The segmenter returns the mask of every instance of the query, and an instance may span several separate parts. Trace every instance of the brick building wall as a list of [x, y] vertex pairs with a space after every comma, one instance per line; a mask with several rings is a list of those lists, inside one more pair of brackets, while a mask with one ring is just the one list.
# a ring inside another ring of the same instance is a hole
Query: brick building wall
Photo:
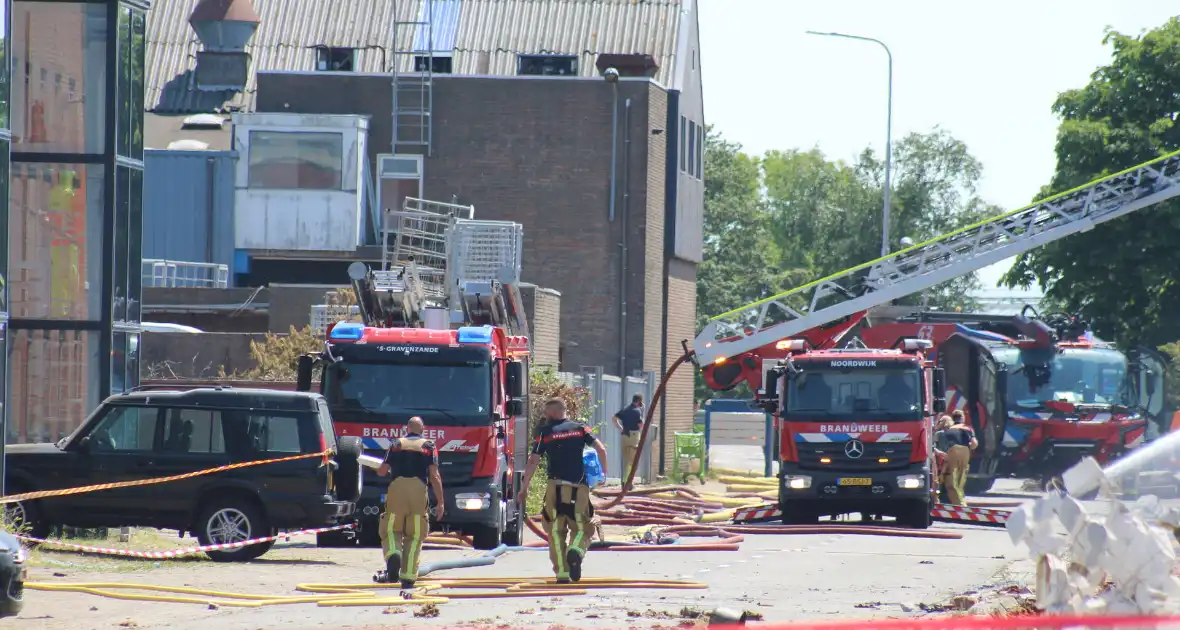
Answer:
[[546, 367], [558, 370], [560, 363], [560, 336], [561, 294], [557, 291], [528, 284], [520, 286], [531, 330], [533, 347], [532, 366], [537, 367]]
[[[601, 366], [607, 374], [618, 374], [620, 245], [625, 214], [628, 233], [626, 336], [626, 374], [645, 369], [658, 372], [666, 350], [669, 363], [682, 354], [681, 339], [693, 339], [695, 322], [695, 263], [680, 261], [669, 262], [667, 349], [663, 347], [667, 149], [668, 92], [646, 80], [624, 80], [617, 83], [622, 128], [625, 99], [631, 98], [630, 127], [620, 132], [615, 220], [610, 220], [612, 86], [604, 81], [545, 77], [465, 77], [434, 76], [433, 148], [424, 162], [423, 197], [474, 205], [478, 219], [518, 221], [524, 225], [523, 281], [560, 291], [561, 370], [577, 371], [584, 366]], [[389, 151], [391, 134], [389, 78], [382, 76], [276, 73], [258, 74], [257, 111], [264, 112], [359, 114], [370, 116], [369, 160]], [[665, 412], [668, 436], [667, 460], [671, 458], [671, 433], [692, 429], [692, 373], [684, 367], [670, 384]], [[629, 190], [623, 190], [626, 141], [629, 135]]]

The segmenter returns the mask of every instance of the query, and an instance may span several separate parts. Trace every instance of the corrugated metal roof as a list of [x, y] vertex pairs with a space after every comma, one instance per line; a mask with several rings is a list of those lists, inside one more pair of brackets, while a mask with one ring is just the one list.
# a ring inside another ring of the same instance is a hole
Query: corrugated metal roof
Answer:
[[[247, 51], [253, 58], [244, 92], [203, 92], [196, 89], [193, 70], [200, 45], [188, 22], [194, 0], [157, 0], [149, 13], [146, 108], [161, 113], [208, 112], [227, 107], [252, 111], [257, 71], [314, 71], [316, 46], [355, 48], [358, 73], [389, 73], [394, 56], [400, 58], [399, 69], [409, 70], [416, 28], [400, 28], [397, 49], [405, 55], [394, 55], [390, 50], [396, 5], [397, 22], [417, 22], [424, 0], [253, 0], [262, 21]], [[455, 74], [515, 75], [518, 54], [556, 53], [578, 55], [580, 75], [595, 76], [594, 61], [598, 53], [651, 54], [661, 68], [655, 79], [668, 85], [674, 65], [683, 0], [434, 0], [436, 17], [435, 48], [440, 49], [447, 30], [443, 18], [454, 13], [458, 19], [454, 37], [453, 70]]]

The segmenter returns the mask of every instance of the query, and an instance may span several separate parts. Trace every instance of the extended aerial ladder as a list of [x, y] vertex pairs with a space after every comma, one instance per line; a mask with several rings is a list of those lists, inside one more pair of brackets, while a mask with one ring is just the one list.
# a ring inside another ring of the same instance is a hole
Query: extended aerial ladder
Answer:
[[528, 336], [529, 328], [519, 288], [524, 228], [515, 222], [475, 220], [473, 206], [406, 198], [402, 211], [386, 212], [382, 270], [373, 270], [361, 262], [353, 263], [348, 269], [363, 321], [369, 326], [392, 327], [448, 327], [454, 325], [490, 325], [502, 327], [511, 335]]
[[753, 303], [712, 318], [696, 338], [693, 345], [694, 361], [699, 365], [719, 363], [844, 318], [859, 319], [872, 308], [923, 290], [1078, 232], [1087, 231], [1100, 224], [1180, 196], [1180, 152], [1175, 152], [1010, 212], [1006, 213]]

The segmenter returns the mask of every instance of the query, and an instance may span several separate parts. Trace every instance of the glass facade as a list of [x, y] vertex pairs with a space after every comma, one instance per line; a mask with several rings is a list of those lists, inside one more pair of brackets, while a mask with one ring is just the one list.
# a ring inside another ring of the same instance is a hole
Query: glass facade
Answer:
[[4, 235], [0, 240], [0, 278], [3, 282], [0, 332], [8, 349], [2, 358], [3, 408], [7, 443], [54, 441], [68, 434], [109, 394], [139, 385], [138, 350], [140, 328], [142, 183], [146, 7], [135, 0], [0, 0], [4, 36], [0, 77], [0, 182], [6, 187], [0, 197]]

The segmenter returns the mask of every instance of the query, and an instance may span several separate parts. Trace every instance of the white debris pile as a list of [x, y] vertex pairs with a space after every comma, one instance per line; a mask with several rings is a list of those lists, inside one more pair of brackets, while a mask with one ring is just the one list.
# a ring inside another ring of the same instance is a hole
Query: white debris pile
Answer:
[[[1007, 520], [1006, 528], [1014, 544], [1027, 544], [1031, 556], [1038, 563], [1035, 593], [1038, 607], [1048, 613], [1105, 614], [1116, 615], [1159, 614], [1174, 608], [1176, 598], [1180, 598], [1180, 579], [1172, 575], [1177, 557], [1172, 529], [1180, 525], [1180, 511], [1163, 506], [1155, 496], [1147, 496], [1130, 505], [1114, 499], [1110, 482], [1095, 460], [1088, 458], [1063, 475], [1066, 492], [1051, 492], [1034, 503], [1014, 510]], [[1096, 489], [1110, 498], [1111, 509], [1109, 515], [1094, 517], [1074, 496], [1081, 496]]]

